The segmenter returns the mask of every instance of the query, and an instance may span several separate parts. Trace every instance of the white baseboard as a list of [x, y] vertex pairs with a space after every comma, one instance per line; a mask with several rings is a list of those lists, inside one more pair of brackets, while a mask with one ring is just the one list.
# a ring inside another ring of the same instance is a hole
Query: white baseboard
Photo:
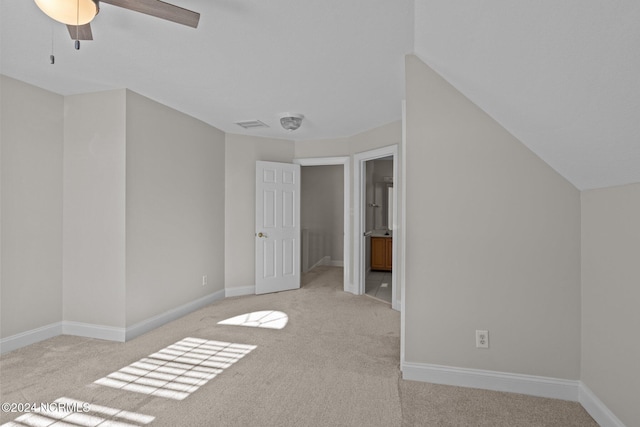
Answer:
[[62, 322], [55, 322], [41, 327], [0, 339], [0, 354], [4, 354], [22, 347], [42, 341], [62, 334]]
[[329, 266], [340, 267], [344, 267], [344, 261], [338, 260], [333, 260], [328, 256], [324, 256], [306, 271], [309, 271], [319, 266]]
[[216, 292], [173, 309], [138, 323], [128, 328], [123, 328], [70, 321], [64, 321], [58, 322], [1, 339], [0, 340], [0, 355], [31, 344], [61, 335], [69, 335], [123, 342], [127, 341], [160, 326], [225, 297], [225, 290], [220, 290]]
[[307, 271], [310, 271], [319, 266], [326, 265], [330, 262], [330, 257], [328, 256], [326, 256], [322, 258], [310, 267]]
[[48, 325], [11, 336], [0, 340], [0, 353], [4, 353], [51, 338], [61, 335], [69, 335], [123, 342], [125, 339], [125, 328], [120, 328], [100, 325], [69, 321], [62, 321]]
[[196, 310], [212, 303], [225, 297], [225, 290], [223, 289], [190, 302], [161, 314], [157, 315], [131, 326], [126, 329], [126, 342], [134, 338], [165, 324], [179, 318]]
[[445, 366], [439, 365], [403, 362], [402, 367], [403, 379], [457, 386], [517, 393], [542, 397], [566, 400], [579, 402], [596, 422], [602, 427], [626, 427], [583, 382], [578, 381], [536, 376]]
[[70, 321], [62, 321], [62, 335], [69, 335], [100, 339], [112, 341], [124, 342], [125, 338], [126, 328], [121, 328], [101, 325]]
[[580, 381], [510, 373], [427, 364], [404, 362], [402, 366], [403, 379], [458, 386], [524, 394], [535, 396], [574, 401], [579, 401]]
[[255, 286], [247, 286], [243, 287], [225, 288], [225, 298], [249, 295], [254, 295], [255, 293]]
[[602, 427], [626, 427], [606, 406], [584, 383], [580, 382], [579, 402], [597, 423]]

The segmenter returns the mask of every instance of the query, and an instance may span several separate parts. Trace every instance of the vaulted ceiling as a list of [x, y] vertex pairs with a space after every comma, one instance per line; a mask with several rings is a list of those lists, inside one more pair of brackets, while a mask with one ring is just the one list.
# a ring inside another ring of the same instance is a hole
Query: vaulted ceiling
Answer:
[[[635, 0], [542, 0], [533, 2], [497, 0], [452, 1], [446, 0], [331, 0], [304, 2], [289, 0], [173, 0], [173, 4], [202, 13], [197, 30], [104, 4], [92, 24], [94, 41], [83, 42], [77, 52], [65, 27], [47, 18], [31, 0], [2, 0], [0, 7], [0, 73], [64, 95], [120, 88], [127, 88], [193, 116], [227, 132], [301, 140], [309, 140], [349, 136], [401, 118], [401, 101], [404, 97], [404, 55], [413, 52], [510, 131], [538, 155], [580, 189], [640, 182], [640, 3]], [[301, 129], [289, 134], [279, 126], [279, 116], [286, 112], [303, 113], [306, 118]], [[245, 131], [234, 122], [258, 119], [270, 127]], [[56, 59], [54, 66], [48, 62], [52, 51]]]

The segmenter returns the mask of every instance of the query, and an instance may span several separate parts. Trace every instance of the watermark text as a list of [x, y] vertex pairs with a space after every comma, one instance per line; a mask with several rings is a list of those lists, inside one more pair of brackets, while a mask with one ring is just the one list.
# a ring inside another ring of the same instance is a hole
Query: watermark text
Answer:
[[30, 402], [20, 403], [2, 402], [2, 412], [9, 413], [20, 413], [43, 412], [64, 412], [71, 413], [75, 412], [80, 413], [85, 413], [90, 411], [90, 404], [86, 402]]

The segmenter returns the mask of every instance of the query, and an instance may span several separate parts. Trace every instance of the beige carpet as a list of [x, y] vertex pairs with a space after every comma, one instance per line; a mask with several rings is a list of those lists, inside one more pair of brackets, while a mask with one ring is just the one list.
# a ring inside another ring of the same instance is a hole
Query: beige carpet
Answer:
[[[91, 412], [73, 414], [63, 420], [65, 425], [238, 426], [597, 426], [578, 403], [503, 393], [428, 384], [401, 380], [399, 369], [399, 314], [385, 304], [365, 296], [355, 296], [342, 292], [342, 268], [320, 267], [305, 275], [301, 290], [265, 295], [230, 298], [211, 305], [126, 343], [118, 343], [68, 336], [61, 336], [6, 354], [0, 358], [0, 389], [2, 402], [52, 402], [62, 397], [92, 403]], [[221, 325], [217, 322], [247, 313], [274, 310], [288, 314], [288, 324], [282, 329]], [[51, 425], [64, 413], [22, 415], [2, 412], [0, 424], [16, 421], [16, 425]], [[181, 368], [179, 378], [160, 382], [143, 377], [146, 367], [166, 362], [165, 373]], [[200, 371], [186, 369], [190, 361], [179, 354], [186, 344], [195, 346], [189, 354], [202, 360]], [[180, 389], [182, 400], [165, 396]], [[120, 386], [129, 381], [128, 390], [116, 389], [109, 385]], [[180, 363], [166, 361], [174, 355], [179, 358]], [[180, 345], [159, 351], [182, 340]]]

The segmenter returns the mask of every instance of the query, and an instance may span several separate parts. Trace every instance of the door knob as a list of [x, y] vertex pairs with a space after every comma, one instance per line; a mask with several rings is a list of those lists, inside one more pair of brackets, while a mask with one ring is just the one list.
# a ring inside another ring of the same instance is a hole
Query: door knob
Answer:
[[266, 238], [268, 237], [267, 234], [260, 232], [257, 235], [258, 237], [263, 238], [263, 237]]

